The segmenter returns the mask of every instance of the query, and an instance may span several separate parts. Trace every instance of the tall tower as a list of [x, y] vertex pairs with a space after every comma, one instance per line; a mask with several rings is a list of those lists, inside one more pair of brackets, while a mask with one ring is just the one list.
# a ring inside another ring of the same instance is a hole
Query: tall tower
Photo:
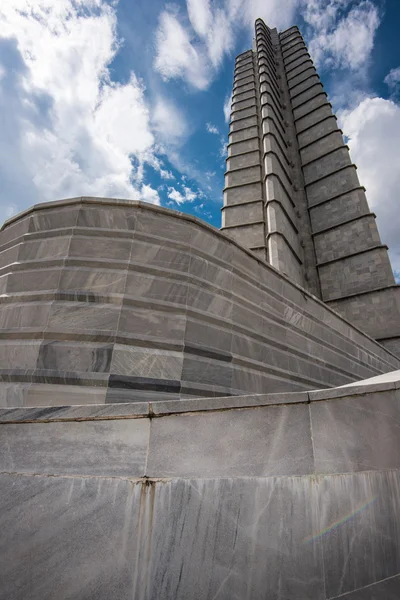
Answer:
[[396, 286], [386, 247], [381, 241], [375, 222], [375, 214], [369, 210], [364, 189], [361, 185], [330, 104], [298, 27], [294, 26], [280, 33], [266, 26], [260, 18], [255, 24], [255, 47], [237, 56], [235, 67], [222, 222], [222, 229], [229, 235], [328, 304], [357, 326], [400, 355], [400, 287]]

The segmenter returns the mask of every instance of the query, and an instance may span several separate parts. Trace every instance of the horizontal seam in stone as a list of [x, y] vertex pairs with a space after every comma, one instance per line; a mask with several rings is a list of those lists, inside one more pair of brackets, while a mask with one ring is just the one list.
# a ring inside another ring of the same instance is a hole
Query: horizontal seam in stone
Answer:
[[[280, 131], [276, 126], [274, 119], [272, 117], [268, 116], [269, 117], [264, 117], [262, 118], [262, 122], [268, 120], [269, 120], [273, 123], [275, 127], [277, 132], [279, 133], [281, 140], [284, 144], [286, 148], [288, 147], [287, 144], [286, 140], [285, 140]], [[267, 133], [262, 132], [262, 141], [264, 137], [265, 136], [270, 135], [274, 135], [274, 134], [270, 132], [265, 132]]]
[[239, 184], [234, 184], [227, 186], [223, 189], [223, 191], [227, 191], [227, 190], [236, 188], [245, 187], [249, 185], [260, 184], [261, 186], [262, 182], [261, 179], [253, 181]]
[[[297, 138], [302, 134], [329, 119], [335, 119], [336, 122], [338, 120], [334, 114], [330, 114], [317, 121], [311, 125], [296, 133]], [[325, 133], [324, 136], [319, 137], [315, 140], [313, 141], [317, 141], [323, 137], [325, 137]], [[338, 129], [333, 130], [337, 132]]]
[[232, 173], [233, 173], [250, 169], [259, 168], [261, 169], [261, 167], [260, 163], [256, 163], [258, 164], [246, 166], [234, 168], [229, 170], [225, 171], [224, 175], [228, 175]]
[[320, 154], [317, 158], [312, 159], [304, 163], [301, 164], [302, 168], [304, 168], [320, 160], [325, 157], [335, 153], [336, 152], [340, 150], [345, 149], [349, 152], [349, 148], [348, 145], [342, 143], [341, 145], [337, 147]]
[[340, 167], [329, 173], [324, 175], [309, 183], [305, 183], [304, 188], [306, 188], [316, 184], [323, 180], [328, 178], [347, 169], [352, 168], [356, 169], [356, 166], [352, 163], [351, 162], [350, 164]]
[[276, 72], [276, 67], [275, 63], [276, 55], [266, 43], [264, 39], [258, 39], [256, 43], [256, 57], [258, 64], [262, 57], [271, 62]]
[[[264, 183], [268, 178], [275, 177], [277, 178], [284, 189], [285, 192], [289, 198], [291, 194], [289, 192], [286, 187], [286, 186], [280, 177], [276, 172], [272, 172], [270, 173], [266, 173], [263, 178]], [[292, 186], [291, 182], [289, 182], [289, 185]]]
[[290, 185], [294, 185], [290, 176], [287, 172], [286, 168], [281, 161], [280, 157], [279, 156], [275, 151], [271, 150], [270, 150], [263, 153], [263, 159], [264, 157], [270, 154], [274, 155], [277, 159], [290, 184]]
[[324, 87], [317, 73], [316, 73], [307, 79], [311, 79], [312, 77], [316, 77], [317, 81], [314, 82], [306, 88], [297, 93], [292, 96], [290, 94], [290, 100], [293, 107], [293, 100], [298, 97], [305, 93], [313, 87], [317, 85]]
[[[303, 49], [304, 47], [307, 51], [307, 47], [303, 39], [301, 39], [301, 40], [286, 50], [281, 49], [282, 57], [283, 61], [284, 61], [289, 57], [296, 53], [300, 50], [300, 48], [296, 48], [295, 50], [292, 49], [301, 44]], [[288, 54], [284, 55], [285, 51]]]
[[[292, 109], [293, 115], [294, 117], [294, 112], [299, 108], [307, 104], [311, 101], [313, 100], [320, 95], [325, 95], [327, 98], [327, 93], [324, 91], [318, 91], [317, 93], [312, 96], [311, 96], [299, 104], [294, 107], [292, 103]], [[309, 87], [308, 89], [312, 89], [312, 87], [317, 87], [322, 88], [322, 84], [320, 83], [316, 83]], [[297, 117], [294, 120], [301, 118], [302, 117]], [[304, 116], [306, 115], [301, 115]]]
[[[297, 38], [299, 38], [299, 41], [303, 41], [303, 38], [299, 31], [294, 33], [293, 33], [291, 39], [285, 42], [280, 42], [280, 43], [282, 50], [283, 51], [284, 51], [283, 48], [288, 45], [288, 43], [294, 42], [293, 41]], [[289, 37], [291, 36], [286, 36]]]
[[239, 119], [232, 119], [232, 115], [233, 115], [240, 112], [251, 109], [254, 110], [254, 114], [247, 115], [249, 116], [247, 117], [256, 116], [257, 116], [257, 108], [256, 103], [252, 104], [252, 105], [241, 108], [234, 110], [231, 111], [231, 115], [230, 124], [238, 120], [242, 117], [239, 117]]
[[[292, 100], [294, 96], [292, 98], [291, 91], [305, 82], [314, 77], [316, 77], [319, 79], [318, 73], [316, 72], [314, 67], [311, 68], [313, 68], [315, 72], [309, 75], [305, 78], [291, 87], [291, 89], [288, 85], [289, 89], [289, 93], [291, 101]], [[302, 93], [307, 90], [303, 90], [299, 93]]]
[[[250, 135], [239, 140], [236, 141], [244, 142], [247, 141], [256, 137], [258, 138], [258, 129], [257, 125], [253, 125], [248, 128], [253, 128], [257, 129], [257, 134], [256, 136], [252, 135]], [[232, 136], [243, 131], [246, 131], [247, 128], [243, 128], [243, 129], [236, 131], [229, 132], [228, 137], [228, 139]], [[233, 142], [229, 142], [229, 144]]]
[[278, 99], [280, 98], [280, 88], [271, 76], [269, 72], [264, 69], [259, 71], [259, 85], [260, 87], [262, 83], [266, 83], [268, 82], [270, 84], [271, 88]]
[[273, 137], [275, 140], [282, 154], [288, 165], [289, 167], [290, 163], [285, 153], [285, 151], [281, 146], [281, 142], [280, 144], [279, 140], [275, 134], [276, 133], [270, 132], [262, 134], [262, 141], [264, 141], [264, 137], [269, 136]]
[[[250, 72], [254, 73], [254, 66], [251, 60], [249, 63], [249, 66], [247, 66], [244, 68], [239, 67], [235, 67], [234, 72], [234, 79], [239, 75], [240, 75], [247, 72], [248, 71], [252, 71]], [[243, 70], [238, 70], [240, 68]], [[237, 79], [240, 80], [240, 78]]]
[[346, 191], [340, 193], [326, 199], [320, 201], [314, 204], [308, 206], [309, 211], [326, 203], [330, 202], [348, 194], [354, 191], [361, 190], [365, 192], [365, 188], [362, 186], [355, 186]]
[[[265, 66], [270, 71], [273, 76], [274, 76], [276, 80], [278, 77], [277, 65], [274, 63], [274, 59], [270, 58], [264, 48], [260, 49], [262, 50], [258, 49], [257, 58], [257, 64], [259, 69], [263, 66]], [[262, 52], [263, 54], [260, 53]]]
[[254, 200], [250, 200], [243, 202], [235, 203], [227, 205], [222, 206], [220, 209], [221, 211], [232, 207], [244, 206], [249, 204], [260, 203], [258, 202], [263, 202], [263, 199], [261, 198], [259, 199]]
[[[314, 66], [311, 67], [309, 67], [300, 73], [291, 78], [287, 81], [289, 91], [300, 85], [305, 81], [306, 81], [312, 76], [317, 73]], [[314, 70], [314, 73], [308, 76], [296, 83], [292, 86], [289, 85], [289, 82], [294, 80], [298, 77], [311, 70]]]
[[395, 335], [388, 336], [380, 338], [381, 337], [376, 338], [375, 337], [376, 341], [380, 342], [388, 340], [399, 339], [400, 339], [400, 331], [399, 334]]
[[342, 130], [338, 128], [328, 132], [316, 139], [303, 145], [304, 146], [299, 146], [299, 150], [300, 152], [306, 148], [313, 145], [317, 143], [321, 140], [334, 134], [340, 133], [341, 135], [343, 134]]
[[240, 123], [241, 121], [254, 118], [255, 116], [256, 118], [256, 123], [252, 123], [244, 127], [242, 127], [236, 130], [230, 130], [229, 133], [233, 133], [236, 131], [240, 131], [247, 128], [247, 127], [251, 127], [256, 126], [258, 121], [257, 118], [257, 113], [253, 114], [255, 115], [250, 115], [243, 117], [239, 117], [239, 118], [232, 121], [231, 119], [230, 124], [231, 125], [232, 125], [238, 122]]
[[[295, 33], [290, 31], [293, 29], [296, 31], [299, 31], [298, 27], [296, 26], [292, 26], [287, 29], [279, 33], [279, 40], [284, 39], [293, 33]], [[289, 32], [291, 33], [286, 33]]]
[[267, 241], [268, 243], [268, 241], [272, 236], [277, 235], [283, 238], [286, 244], [295, 258], [296, 258], [300, 265], [304, 264], [303, 263], [303, 262], [300, 258], [297, 253], [294, 249], [289, 241], [283, 233], [279, 231], [275, 230], [268, 233], [266, 237]]
[[[257, 149], [247, 151], [235, 154], [236, 155], [228, 156], [225, 160], [225, 162], [234, 158], [246, 155], [255, 153], [256, 151], [259, 155], [261, 151], [258, 147]], [[248, 165], [251, 166], [257, 166], [255, 165]], [[260, 164], [258, 161], [256, 164]]]
[[314, 236], [320, 235], [335, 229], [339, 228], [344, 225], [369, 217], [376, 218], [376, 217], [375, 213], [371, 212], [361, 215], [357, 216], [342, 222], [312, 233], [311, 235]]
[[[249, 91], [253, 89], [256, 89], [255, 82], [255, 77], [253, 81], [248, 81], [248, 82], [237, 85], [234, 85], [233, 90], [233, 95], [236, 91], [237, 93], [237, 90], [246, 86], [250, 86], [248, 90], [244, 90], [246, 91]], [[242, 93], [244, 92], [240, 92], [238, 93]]]
[[299, 75], [304, 71], [299, 71], [301, 72], [296, 75], [291, 77], [288, 77], [289, 74], [296, 69], [305, 64], [309, 62], [314, 66], [314, 64], [310, 56], [303, 61], [301, 62], [297, 65], [288, 69], [285, 68], [285, 72], [287, 79], [288, 82], [296, 76]]
[[[271, 106], [274, 112], [277, 116], [281, 125], [283, 129], [283, 127], [282, 123], [284, 122], [284, 117], [279, 108], [275, 107], [275, 103], [271, 103], [268, 99], [266, 102], [262, 102], [261, 99], [264, 94], [268, 97], [268, 92], [261, 92], [260, 97], [260, 105], [262, 109], [265, 106]], [[273, 97], [270, 93], [270, 97], [273, 98]]]
[[252, 54], [252, 50], [250, 49], [248, 50], [243, 52], [236, 56], [236, 61], [239, 60], [240, 60], [240, 58], [249, 55], [247, 56], [251, 56]]
[[[375, 245], [365, 249], [345, 255], [340, 257], [317, 263], [316, 266], [319, 267], [323, 267], [332, 263], [338, 262], [343, 260], [347, 260], [349, 258], [377, 250], [385, 249], [388, 250], [388, 246], [383, 244], [378, 244], [380, 245]], [[329, 299], [332, 300], [334, 299]]]
[[[273, 98], [277, 105], [280, 111], [283, 109], [282, 104], [276, 93], [276, 92], [273, 87], [269, 81], [264, 81], [260, 83], [260, 95], [263, 94], [269, 94]], [[261, 89], [263, 85], [268, 86], [268, 92], [267, 90], [261, 91]]]
[[[247, 77], [255, 78], [255, 73], [253, 69], [252, 73], [254, 74], [247, 74], [242, 77], [234, 76], [234, 86], [239, 86], [243, 84], [238, 83], [244, 79], [249, 78]], [[245, 82], [248, 83], [252, 83], [250, 82]]]
[[[375, 288], [368, 290], [361, 291], [352, 293], [345, 296], [341, 296], [334, 299], [326, 300], [325, 303], [343, 301], [350, 299], [355, 298], [359, 296], [377, 293], [386, 291], [392, 289], [397, 289], [400, 287], [399, 284], [393, 284], [383, 287]], [[381, 338], [384, 339], [386, 338]]]
[[[286, 69], [286, 67], [296, 61], [302, 56], [306, 56], [306, 55], [310, 56], [309, 52], [308, 52], [307, 48], [304, 48], [305, 52], [302, 55], [287, 62], [286, 63], [283, 59], [283, 64], [285, 71]], [[302, 50], [299, 50], [295, 52], [299, 52]]]
[[236, 104], [240, 102], [243, 102], [251, 99], [256, 98], [256, 94], [254, 90], [254, 93], [253, 93], [249, 96], [248, 97], [241, 100], [235, 100], [236, 97], [240, 95], [248, 93], [249, 92], [243, 92], [239, 94], [235, 95], [232, 96], [232, 101], [231, 105], [232, 107]]
[[[248, 137], [243, 140], [234, 141], [230, 142], [227, 144], [227, 148], [236, 144], [237, 144], [249, 141], [255, 139], [259, 140], [259, 138], [258, 133], [257, 135]], [[237, 155], [232, 155], [231, 158], [232, 158]], [[250, 151], [256, 151], [256, 149], [252, 150]], [[231, 132], [234, 133], [236, 132]]]
[[298, 228], [297, 228], [292, 219], [288, 213], [284, 205], [280, 200], [274, 198], [265, 202], [265, 207], [268, 207], [269, 204], [276, 203], [280, 206], [284, 213], [287, 219], [288, 219], [296, 233], [298, 234], [299, 232]]
[[[323, 103], [312, 109], [306, 113], [298, 117], [294, 117], [294, 123], [295, 123], [300, 120], [307, 117], [314, 112], [315, 112], [322, 107], [326, 106], [330, 106], [332, 108], [331, 102], [327, 101]], [[325, 92], [322, 92], [322, 93], [315, 96], [310, 100], [312, 100], [320, 95], [324, 95], [327, 96]]]
[[264, 221], [262, 220], [259, 220], [255, 221], [243, 223], [242, 223], [235, 225], [222, 226], [220, 229], [223, 230], [229, 229], [227, 230], [235, 229], [243, 227], [248, 227], [250, 226], [264, 224]]

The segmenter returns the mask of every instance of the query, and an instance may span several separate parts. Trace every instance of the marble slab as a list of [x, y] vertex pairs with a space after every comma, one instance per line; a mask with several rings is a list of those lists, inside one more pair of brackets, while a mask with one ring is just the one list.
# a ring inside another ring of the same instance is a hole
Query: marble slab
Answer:
[[[320, 516], [320, 524], [313, 537], [322, 539], [323, 547], [326, 598], [335, 598], [352, 591], [359, 589], [400, 573], [400, 517], [399, 513], [400, 499], [400, 471], [386, 471], [336, 475], [318, 478], [318, 497]], [[360, 590], [354, 598], [375, 598]], [[387, 600], [384, 594], [376, 597]], [[348, 597], [353, 599], [353, 594]]]
[[135, 567], [138, 551], [138, 516], [140, 504], [141, 487], [125, 480], [97, 478], [77, 478], [14, 476], [0, 474], [0, 524], [1, 528], [0, 545], [0, 599], [5, 600], [65, 600], [70, 599], [127, 600], [132, 598], [136, 575]]
[[119, 419], [119, 420], [34, 423], [4, 424], [0, 426], [0, 471], [7, 472], [76, 475], [92, 475], [138, 477], [144, 476], [145, 472], [150, 426], [149, 419]]
[[249, 477], [244, 479], [220, 479], [180, 480], [156, 484], [154, 496], [152, 548], [149, 570], [147, 598], [169, 600], [234, 600], [255, 599], [278, 600], [320, 600], [325, 599], [320, 540], [304, 546], [301, 542], [315, 526], [316, 506], [312, 488], [306, 478], [257, 479]]
[[151, 477], [208, 477], [298, 475], [313, 473], [313, 466], [308, 405], [290, 405], [253, 408], [212, 413], [177, 415], [152, 420], [147, 475]]
[[343, 398], [310, 403], [310, 408], [313, 436], [315, 467], [317, 473], [343, 473], [361, 471], [400, 468], [400, 390], [391, 390], [383, 392], [377, 392], [359, 396], [350, 396]]

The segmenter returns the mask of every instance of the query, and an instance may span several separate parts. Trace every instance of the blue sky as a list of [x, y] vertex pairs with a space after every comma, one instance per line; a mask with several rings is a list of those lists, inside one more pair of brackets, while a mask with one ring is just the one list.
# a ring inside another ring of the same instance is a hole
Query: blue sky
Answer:
[[400, 178], [400, 49], [397, 39], [400, 25], [400, 2], [396, 0], [181, 0], [171, 3], [154, 0], [56, 0], [8, 0], [0, 4], [0, 217], [1, 221], [35, 203], [74, 196], [87, 195], [140, 199], [197, 215], [219, 228], [229, 113], [229, 103], [235, 55], [251, 47], [254, 19], [260, 15], [268, 25], [283, 29], [297, 23], [304, 34], [347, 139], [362, 184], [366, 186], [371, 209], [375, 211], [383, 242], [389, 245], [394, 269], [400, 273], [400, 240], [398, 223]]

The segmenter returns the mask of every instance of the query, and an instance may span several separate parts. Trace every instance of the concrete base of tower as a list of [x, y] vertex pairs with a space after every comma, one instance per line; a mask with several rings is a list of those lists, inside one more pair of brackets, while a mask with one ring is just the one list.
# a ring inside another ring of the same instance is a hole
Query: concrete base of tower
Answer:
[[400, 597], [400, 436], [400, 372], [367, 382], [322, 391], [217, 398], [101, 405], [0, 409], [0, 512], [1, 516], [0, 557], [0, 598], [39, 600], [57, 598], [198, 600], [267, 599], [326, 600], [340, 597], [349, 600], [396, 600]]

